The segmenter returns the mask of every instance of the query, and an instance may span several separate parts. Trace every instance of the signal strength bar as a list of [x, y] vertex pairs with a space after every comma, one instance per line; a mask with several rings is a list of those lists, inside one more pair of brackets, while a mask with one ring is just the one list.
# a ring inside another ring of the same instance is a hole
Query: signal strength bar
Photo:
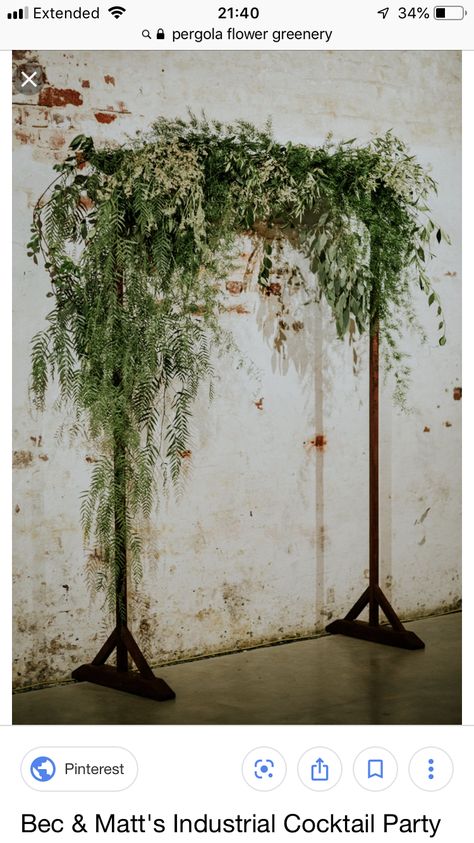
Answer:
[[20, 20], [28, 19], [29, 15], [29, 7], [25, 7], [15, 11], [7, 13], [7, 19]]

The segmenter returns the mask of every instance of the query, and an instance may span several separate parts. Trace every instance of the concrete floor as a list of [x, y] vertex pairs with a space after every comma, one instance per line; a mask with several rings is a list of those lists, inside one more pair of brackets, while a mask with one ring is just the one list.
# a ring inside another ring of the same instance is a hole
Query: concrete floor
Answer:
[[406, 624], [426, 643], [426, 650], [412, 652], [337, 636], [330, 636], [164, 667], [156, 671], [177, 693], [176, 701], [159, 703], [86, 683], [74, 684], [18, 694], [13, 697], [13, 724], [461, 724], [461, 614], [439, 616]]

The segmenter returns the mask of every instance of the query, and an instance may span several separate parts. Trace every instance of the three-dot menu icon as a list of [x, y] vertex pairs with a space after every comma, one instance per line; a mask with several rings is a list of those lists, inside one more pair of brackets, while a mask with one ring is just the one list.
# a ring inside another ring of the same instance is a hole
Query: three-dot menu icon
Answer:
[[437, 791], [442, 789], [450, 782], [454, 772], [454, 768], [453, 763], [449, 755], [442, 749], [435, 747], [427, 747], [415, 753], [410, 762], [409, 769], [410, 776], [415, 785], [421, 789], [427, 791]]

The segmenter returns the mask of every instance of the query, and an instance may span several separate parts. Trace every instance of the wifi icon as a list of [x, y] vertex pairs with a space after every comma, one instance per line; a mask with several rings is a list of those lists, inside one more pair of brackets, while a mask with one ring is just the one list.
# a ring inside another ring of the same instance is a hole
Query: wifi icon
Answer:
[[108, 9], [109, 12], [117, 19], [121, 17], [125, 12], [126, 10], [124, 7], [120, 6], [116, 5], [118, 6], [113, 6]]

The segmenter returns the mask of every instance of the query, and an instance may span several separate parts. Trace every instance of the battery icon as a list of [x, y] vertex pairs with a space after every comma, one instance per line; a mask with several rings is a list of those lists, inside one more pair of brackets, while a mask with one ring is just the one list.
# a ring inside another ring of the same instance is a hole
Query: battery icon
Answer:
[[462, 20], [466, 13], [463, 6], [438, 6], [434, 8], [434, 18], [437, 20]]

